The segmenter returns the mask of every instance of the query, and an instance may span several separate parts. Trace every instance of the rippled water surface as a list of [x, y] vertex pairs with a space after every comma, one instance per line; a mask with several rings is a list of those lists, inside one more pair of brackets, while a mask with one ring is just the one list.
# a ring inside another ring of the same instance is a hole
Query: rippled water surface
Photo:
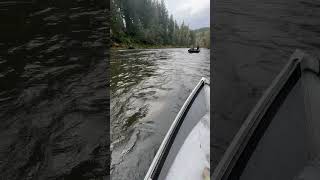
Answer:
[[107, 166], [109, 145], [108, 140], [109, 136], [107, 119], [108, 115], [107, 82], [107, 68], [106, 57], [108, 53], [106, 49], [107, 25], [108, 19], [105, 2], [88, 0], [48, 1], [8, 1], [0, 2], [0, 19], [1, 23], [0, 38], [0, 121], [0, 179], [74, 179], [107, 178], [109, 167]]
[[186, 99], [199, 81], [203, 76], [209, 79], [210, 71], [210, 49], [201, 49], [200, 54], [188, 54], [186, 49], [151, 49], [149, 50], [115, 50], [111, 51], [111, 108], [110, 112], [111, 116], [111, 149], [112, 153], [111, 170], [111, 174], [112, 180], [124, 179], [137, 180], [143, 179], [154, 156], [172, 122]]
[[211, 147], [213, 153], [211, 156], [213, 161], [212, 168], [214, 168], [218, 161], [250, 111], [259, 99], [264, 91], [289, 59], [290, 55], [298, 48], [320, 57], [320, 1], [314, 0], [243, 0], [239, 1], [227, 0], [220, 1], [216, 0], [214, 6], [215, 14], [214, 12], [215, 24], [213, 29], [215, 40], [211, 43], [215, 45], [212, 54], [214, 60], [213, 65], [212, 72], [215, 84], [213, 87], [213, 105], [214, 109]]

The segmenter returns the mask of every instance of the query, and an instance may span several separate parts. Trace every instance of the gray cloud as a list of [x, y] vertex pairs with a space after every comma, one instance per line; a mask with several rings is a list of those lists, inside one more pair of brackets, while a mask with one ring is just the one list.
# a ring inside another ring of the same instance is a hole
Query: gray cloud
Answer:
[[165, 0], [167, 8], [169, 12], [169, 14], [173, 14], [174, 18], [181, 24], [183, 20], [184, 21], [186, 25], [187, 23], [191, 29], [195, 29], [203, 27], [209, 27], [210, 21], [210, 0]]

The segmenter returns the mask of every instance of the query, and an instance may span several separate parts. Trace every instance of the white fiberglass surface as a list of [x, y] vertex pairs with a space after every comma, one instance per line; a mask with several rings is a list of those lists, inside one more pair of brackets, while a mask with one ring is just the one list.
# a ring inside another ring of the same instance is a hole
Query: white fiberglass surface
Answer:
[[210, 165], [210, 116], [208, 111], [202, 118], [192, 130], [184, 142], [175, 159], [166, 177], [166, 180], [175, 180], [179, 179], [188, 180], [200, 180], [204, 179], [205, 180], [209, 179]]

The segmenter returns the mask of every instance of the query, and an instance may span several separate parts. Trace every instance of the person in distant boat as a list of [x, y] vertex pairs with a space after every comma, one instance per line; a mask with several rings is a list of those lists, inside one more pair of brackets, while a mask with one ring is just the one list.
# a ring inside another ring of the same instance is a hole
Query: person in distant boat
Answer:
[[197, 50], [199, 50], [199, 44], [197, 47]]

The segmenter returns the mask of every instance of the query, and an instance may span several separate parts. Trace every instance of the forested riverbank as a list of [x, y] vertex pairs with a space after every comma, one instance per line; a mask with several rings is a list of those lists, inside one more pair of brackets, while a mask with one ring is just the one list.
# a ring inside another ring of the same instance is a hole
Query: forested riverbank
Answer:
[[194, 32], [196, 37], [196, 41], [195, 43], [201, 47], [210, 48], [210, 28], [208, 27], [203, 27], [205, 28], [201, 28], [194, 30]]
[[169, 15], [168, 11], [163, 0], [162, 1], [154, 0], [111, 0], [111, 7], [112, 20], [111, 25], [111, 38], [113, 47], [122, 48], [137, 48], [135, 47], [143, 48], [186, 47], [196, 46], [196, 32], [183, 22], [180, 24], [175, 20], [173, 15]]

